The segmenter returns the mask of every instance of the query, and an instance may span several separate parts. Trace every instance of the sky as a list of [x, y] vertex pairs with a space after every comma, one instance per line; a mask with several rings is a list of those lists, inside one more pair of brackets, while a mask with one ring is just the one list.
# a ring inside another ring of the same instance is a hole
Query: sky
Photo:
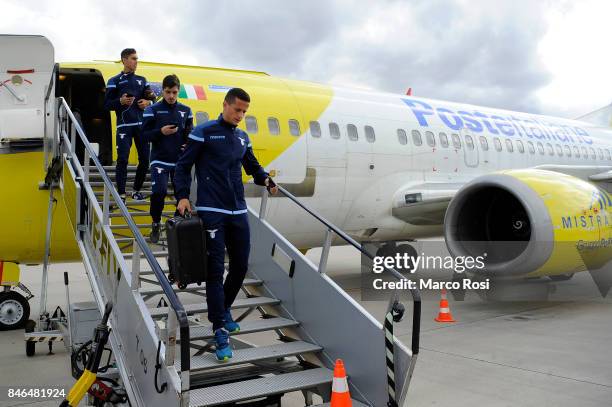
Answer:
[[510, 0], [389, 0], [367, 1], [338, 0], [280, 1], [275, 0], [243, 1], [228, 0], [216, 1], [175, 0], [167, 2], [133, 0], [81, 1], [0, 0], [3, 16], [0, 20], [0, 34], [45, 34], [54, 45], [57, 61], [117, 60], [121, 49], [128, 47], [137, 48], [140, 60], [258, 70], [276, 76], [404, 94], [409, 86], [416, 96], [574, 118], [612, 102], [612, 54], [608, 40], [612, 39], [612, 2], [604, 0]]

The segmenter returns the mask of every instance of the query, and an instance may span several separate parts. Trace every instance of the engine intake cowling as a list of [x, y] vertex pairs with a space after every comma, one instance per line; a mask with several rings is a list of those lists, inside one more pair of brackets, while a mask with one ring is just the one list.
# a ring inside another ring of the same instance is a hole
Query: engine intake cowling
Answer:
[[497, 275], [548, 275], [572, 273], [585, 270], [584, 253], [580, 248], [610, 237], [612, 218], [612, 202], [608, 194], [594, 185], [569, 175], [544, 170], [529, 169], [525, 170], [512, 170], [481, 176], [466, 184], [455, 196], [450, 203], [445, 216], [444, 231], [447, 247], [453, 256], [480, 256], [486, 253], [486, 270]]

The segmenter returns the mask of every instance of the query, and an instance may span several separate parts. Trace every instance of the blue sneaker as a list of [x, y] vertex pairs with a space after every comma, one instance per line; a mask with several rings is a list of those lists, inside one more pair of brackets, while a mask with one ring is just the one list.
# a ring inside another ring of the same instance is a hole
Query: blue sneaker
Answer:
[[216, 348], [216, 356], [219, 361], [226, 361], [233, 357], [232, 352], [229, 342], [229, 334], [227, 330], [223, 328], [220, 328], [214, 331], [214, 335]]
[[225, 329], [231, 333], [235, 333], [240, 331], [240, 327], [238, 323], [233, 320], [230, 310], [226, 310], [224, 316], [225, 322], [225, 326], [224, 324]]
[[137, 191], [134, 191], [131, 196], [134, 201], [139, 202], [145, 201], [145, 197], [144, 196], [141, 192]]

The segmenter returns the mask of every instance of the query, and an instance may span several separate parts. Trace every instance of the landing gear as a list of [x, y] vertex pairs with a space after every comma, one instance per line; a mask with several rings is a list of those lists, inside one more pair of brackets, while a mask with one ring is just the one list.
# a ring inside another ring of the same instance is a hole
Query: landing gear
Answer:
[[567, 281], [571, 279], [574, 275], [574, 273], [569, 273], [567, 274], [549, 275], [549, 279], [556, 282], [565, 281]]
[[30, 307], [26, 298], [22, 295], [15, 291], [5, 291], [0, 293], [0, 331], [18, 329], [23, 327], [28, 319], [30, 314]]
[[[34, 341], [26, 341], [26, 354], [29, 358], [30, 357], [34, 356], [35, 352], [35, 348], [36, 342]], [[36, 322], [32, 320], [28, 320], [25, 325], [25, 332], [27, 333], [34, 332], [36, 326]]]
[[[403, 257], [405, 253], [408, 258], [415, 259], [418, 257], [417, 250], [411, 245], [407, 243], [397, 245], [396, 242], [389, 242], [379, 248], [376, 252], [376, 256], [394, 257], [398, 254]], [[401, 270], [401, 272], [407, 272], [411, 271], [414, 267], [412, 262], [408, 263], [413, 267], [406, 268]]]

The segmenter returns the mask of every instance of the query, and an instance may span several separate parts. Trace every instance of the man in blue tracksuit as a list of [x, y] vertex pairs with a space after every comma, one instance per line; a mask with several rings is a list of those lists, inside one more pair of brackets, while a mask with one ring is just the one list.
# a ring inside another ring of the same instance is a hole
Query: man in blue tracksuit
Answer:
[[[248, 134], [236, 127], [243, 118], [249, 106], [250, 97], [243, 89], [234, 88], [229, 90], [223, 103], [223, 112], [218, 119], [197, 126], [189, 136], [188, 143], [175, 168], [176, 197], [178, 201], [177, 209], [182, 214], [191, 210], [189, 198], [191, 179], [191, 167], [195, 162], [198, 191], [196, 209], [205, 226], [208, 257], [206, 287], [208, 317], [213, 326], [216, 344], [216, 355], [219, 360], [226, 360], [232, 357], [232, 352], [229, 346], [229, 332], [239, 332], [239, 325], [232, 319], [230, 308], [240, 289], [247, 271], [250, 245], [250, 236], [241, 170], [243, 166], [248, 175], [252, 175], [257, 185], [265, 185], [273, 194], [277, 193], [277, 187], [255, 158]], [[223, 284], [225, 246], [229, 257], [229, 268], [227, 278]]]
[[117, 190], [125, 202], [128, 159], [133, 139], [135, 143], [139, 160], [133, 189], [132, 198], [139, 201], [144, 199], [140, 191], [144, 182], [149, 164], [149, 144], [140, 135], [140, 128], [142, 120], [142, 111], [156, 99], [155, 95], [144, 77], [135, 74], [138, 58], [135, 49], [129, 48], [121, 51], [121, 58], [124, 68], [120, 73], [109, 79], [106, 88], [104, 105], [107, 110], [115, 111], [117, 117], [116, 140], [117, 149], [116, 178]]
[[143, 114], [143, 120], [141, 132], [143, 137], [147, 142], [151, 142], [151, 174], [152, 190], [150, 212], [153, 221], [150, 237], [151, 242], [157, 243], [160, 235], [160, 224], [169, 178], [174, 184], [174, 169], [179, 156], [187, 141], [187, 137], [193, 129], [193, 115], [189, 107], [177, 101], [180, 85], [179, 79], [175, 74], [164, 77], [162, 84], [162, 100], [146, 108]]

